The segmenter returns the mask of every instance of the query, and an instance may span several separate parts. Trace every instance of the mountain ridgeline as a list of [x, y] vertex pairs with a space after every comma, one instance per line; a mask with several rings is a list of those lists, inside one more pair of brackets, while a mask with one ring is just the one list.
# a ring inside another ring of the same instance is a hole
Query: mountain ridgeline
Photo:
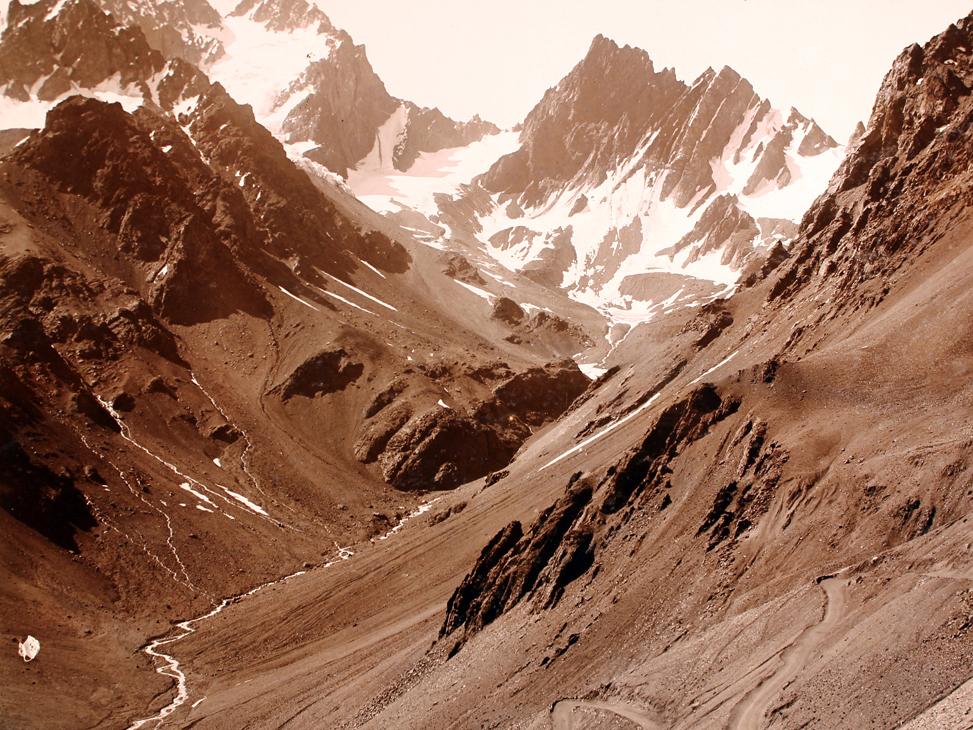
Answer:
[[465, 123], [391, 94], [353, 38], [306, 0], [119, 2], [115, 0], [10, 0], [0, 37], [0, 509], [5, 599], [0, 624], [9, 641], [0, 714], [7, 727], [681, 727], [965, 727], [973, 640], [969, 561], [971, 411], [973, 232], [973, 15], [901, 53], [883, 81], [870, 118], [843, 147], [807, 115], [777, 108], [731, 68], [709, 69], [689, 84], [639, 50], [597, 35], [585, 57], [510, 131], [475, 117]]

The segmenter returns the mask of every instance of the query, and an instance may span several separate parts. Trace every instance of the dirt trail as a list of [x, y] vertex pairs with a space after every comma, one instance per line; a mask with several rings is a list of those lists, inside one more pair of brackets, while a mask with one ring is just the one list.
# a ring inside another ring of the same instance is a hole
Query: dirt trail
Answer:
[[740, 730], [758, 730], [767, 725], [767, 715], [781, 692], [798, 676], [822, 641], [834, 627], [843, 613], [846, 599], [847, 580], [833, 575], [819, 583], [825, 594], [824, 614], [821, 621], [806, 628], [780, 655], [781, 665], [774, 674], [761, 681], [755, 689], [748, 693], [734, 711], [731, 726]]
[[646, 730], [662, 730], [665, 726], [656, 718], [637, 706], [616, 702], [585, 701], [579, 700], [561, 700], [555, 703], [551, 713], [551, 718], [554, 730], [569, 730], [584, 727], [573, 715], [575, 709], [588, 709], [610, 713], [627, 720]]

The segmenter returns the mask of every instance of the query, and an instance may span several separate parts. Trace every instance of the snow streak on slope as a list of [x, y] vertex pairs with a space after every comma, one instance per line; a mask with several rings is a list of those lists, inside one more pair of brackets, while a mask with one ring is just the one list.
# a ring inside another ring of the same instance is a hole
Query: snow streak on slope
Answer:
[[[179, 483], [180, 488], [202, 500], [229, 519], [235, 520], [236, 518], [224, 510], [213, 501], [211, 497], [269, 520], [270, 516], [261, 506], [220, 484], [215, 485], [224, 492], [226, 496], [220, 494], [199, 480], [186, 474], [173, 464], [160, 456], [135, 439], [126, 423], [115, 408], [106, 400], [96, 394], [96, 399], [111, 416], [118, 426], [121, 437], [126, 441], [162, 465], [180, 479], [185, 481]], [[275, 520], [270, 520], [279, 527], [283, 525]]]

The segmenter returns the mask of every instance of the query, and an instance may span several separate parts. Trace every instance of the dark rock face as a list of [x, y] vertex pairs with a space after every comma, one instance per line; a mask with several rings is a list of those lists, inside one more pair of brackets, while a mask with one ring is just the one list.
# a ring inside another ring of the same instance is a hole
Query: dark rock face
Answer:
[[442, 409], [426, 414], [393, 436], [378, 461], [386, 480], [397, 488], [405, 490], [420, 490], [449, 489], [493, 471], [509, 463], [519, 445], [504, 441], [497, 430], [468, 417], [459, 415], [447, 409]]
[[733, 322], [733, 315], [726, 309], [724, 300], [715, 300], [700, 308], [700, 313], [683, 328], [683, 333], [688, 332], [698, 333], [698, 337], [693, 344], [696, 349], [702, 350], [718, 338], [722, 332], [728, 328]]
[[523, 322], [526, 316], [524, 310], [514, 301], [506, 297], [499, 297], [495, 303], [491, 315], [491, 317], [512, 326], [516, 326]]
[[753, 286], [757, 283], [766, 279], [775, 271], [789, 258], [790, 254], [786, 248], [778, 241], [771, 248], [763, 260], [754, 260], [741, 274], [740, 288], [745, 288]]
[[480, 628], [495, 619], [501, 613], [502, 604], [494, 608], [491, 604], [495, 594], [490, 589], [496, 581], [495, 575], [498, 567], [503, 565], [514, 548], [523, 537], [523, 529], [520, 521], [513, 521], [500, 530], [483, 549], [474, 567], [455, 591], [447, 603], [446, 616], [440, 631], [440, 638], [467, 624]]
[[448, 252], [443, 254], [442, 259], [444, 264], [443, 273], [452, 278], [472, 285], [481, 286], [485, 286], [486, 282], [476, 268], [471, 264], [467, 258], [460, 254], [453, 252]]
[[249, 16], [254, 20], [264, 24], [271, 30], [284, 32], [315, 25], [319, 33], [324, 34], [335, 31], [335, 29], [328, 17], [315, 5], [307, 3], [303, 0], [242, 0], [230, 15], [237, 16]]
[[373, 400], [365, 410], [364, 415], [365, 419], [373, 417], [395, 401], [395, 399], [407, 390], [408, 386], [408, 382], [404, 379], [397, 379], [386, 388], [375, 396]]
[[387, 482], [400, 489], [409, 490], [449, 489], [499, 470], [508, 464], [532, 431], [557, 418], [586, 390], [590, 382], [571, 360], [528, 370], [509, 377], [494, 388], [492, 397], [474, 404], [468, 415], [442, 407], [411, 421], [411, 410], [403, 405], [386, 408], [369, 426], [356, 447], [356, 456], [363, 462], [378, 461]]
[[[150, 141], [148, 130], [139, 129], [135, 120], [119, 106], [74, 96], [51, 111], [45, 132], [34, 136], [11, 156], [11, 164], [27, 171], [34, 171], [52, 182], [59, 191], [84, 198], [97, 208], [112, 212], [105, 221], [106, 233], [115, 237], [122, 252], [130, 256], [144, 272], [139, 279], [126, 277], [130, 283], [149, 294], [165, 317], [174, 322], [191, 323], [224, 316], [233, 311], [266, 312], [266, 299], [244, 273], [213, 225], [212, 218], [200, 208], [191, 182], [174, 173], [170, 160]], [[166, 276], [154, 280], [153, 275], [166, 265]]]
[[714, 425], [736, 411], [739, 402], [730, 399], [722, 400], [713, 386], [703, 385], [690, 393], [686, 398], [675, 403], [660, 414], [639, 445], [635, 448], [616, 466], [615, 473], [602, 484], [600, 511], [605, 514], [613, 514], [629, 503], [634, 496], [663, 486], [662, 480], [666, 472], [666, 463], [673, 458], [680, 448], [705, 436]]
[[[121, 431], [119, 424], [87, 384], [91, 374], [120, 362], [136, 350], [169, 365], [183, 365], [174, 338], [144, 303], [119, 284], [92, 281], [60, 265], [29, 255], [0, 258], [0, 354], [0, 493], [0, 505], [15, 518], [63, 549], [76, 550], [78, 534], [96, 527], [95, 516], [78, 484], [80, 469], [63, 460], [62, 450], [73, 441], [56, 422], [59, 412], [83, 428], [111, 437]], [[114, 399], [121, 408], [135, 405], [133, 396], [123, 393]], [[47, 435], [52, 441], [37, 449], [38, 435]], [[52, 417], [46, 401], [54, 398], [58, 409]]]
[[499, 297], [493, 307], [491, 318], [506, 325], [513, 333], [505, 338], [511, 342], [521, 343], [541, 341], [569, 343], [571, 347], [583, 349], [591, 346], [593, 342], [584, 329], [556, 314], [545, 310], [536, 310], [529, 316], [519, 304], [507, 297]]
[[499, 127], [476, 116], [465, 122], [458, 122], [444, 115], [439, 109], [419, 107], [407, 101], [408, 119], [402, 143], [395, 148], [394, 157], [395, 170], [407, 171], [422, 153], [463, 146], [479, 140], [486, 136], [499, 133]]
[[[78, 376], [71, 371], [60, 352], [69, 353], [84, 361], [116, 360], [129, 350], [141, 348], [176, 364], [184, 364], [173, 336], [147, 306], [122, 286], [92, 282], [62, 266], [31, 256], [0, 260], [0, 290], [3, 296], [6, 335], [3, 342], [25, 356], [45, 363], [62, 379], [71, 383], [75, 392], [87, 391]], [[102, 302], [112, 305], [103, 308]]]
[[12, 0], [0, 47], [0, 86], [4, 86], [6, 95], [25, 101], [30, 98], [29, 91], [40, 79], [46, 79], [36, 92], [39, 100], [53, 100], [70, 91], [73, 87], [92, 88], [116, 75], [122, 86], [141, 86], [147, 90], [145, 80], [164, 66], [163, 56], [147, 44], [141, 31], [136, 28], [121, 28], [91, 0], [73, 0], [51, 18], [47, 16], [55, 7], [57, 0], [46, 0], [30, 5], [23, 5], [16, 0]]
[[411, 419], [413, 415], [413, 409], [406, 403], [394, 405], [382, 411], [377, 417], [371, 419], [365, 431], [356, 442], [354, 452], [356, 459], [365, 464], [374, 463], [388, 447], [391, 440]]
[[475, 419], [499, 423], [516, 419], [533, 428], [537, 428], [561, 415], [587, 388], [591, 382], [571, 359], [538, 368], [533, 368], [513, 376], [496, 387], [491, 398], [472, 410]]
[[[599, 35], [593, 42], [585, 59], [555, 88], [550, 90], [524, 121], [521, 137], [525, 144], [519, 151], [502, 159], [486, 176], [482, 184], [489, 191], [510, 193], [518, 198], [522, 205], [537, 205], [566, 182], [583, 172], [596, 175], [631, 152], [653, 122], [660, 117], [682, 91], [682, 85], [671, 70], [657, 72], [645, 51], [628, 47], [620, 48], [613, 42]], [[604, 128], [616, 123], [617, 134], [605, 135]]]
[[398, 102], [388, 94], [383, 82], [374, 72], [366, 56], [364, 46], [356, 46], [347, 38], [338, 43], [329, 58], [312, 63], [281, 98], [307, 88], [314, 89], [288, 113], [281, 130], [289, 141], [309, 140], [319, 144], [305, 155], [344, 177], [375, 147], [377, 131], [398, 108]]
[[821, 283], [831, 289], [835, 308], [872, 306], [881, 300], [896, 278], [896, 271], [919, 254], [912, 242], [926, 240], [946, 209], [970, 196], [970, 187], [965, 175], [973, 161], [968, 145], [958, 144], [968, 136], [973, 116], [973, 72], [969, 50], [973, 45], [973, 19], [966, 17], [922, 48], [914, 44], [900, 55], [882, 84], [868, 127], [837, 172], [826, 194], [820, 197], [802, 219], [799, 241], [792, 247], [790, 260], [781, 267], [769, 296], [772, 301], [791, 296], [823, 275]]
[[809, 131], [802, 141], [798, 148], [798, 154], [805, 156], [813, 156], [836, 146], [837, 142], [831, 137], [812, 120], [801, 117], [801, 122], [810, 123], [811, 127]]
[[206, 0], [165, 0], [148, 3], [131, 3], [124, 0], [97, 0], [98, 5], [113, 16], [121, 26], [138, 26], [142, 31], [149, 45], [167, 58], [180, 58], [196, 65], [211, 63], [224, 53], [223, 45], [219, 38], [222, 22], [220, 15]]
[[310, 87], [314, 89], [288, 115], [282, 129], [290, 141], [310, 140], [321, 144], [305, 156], [345, 177], [375, 149], [379, 129], [397, 115], [401, 116], [397, 144], [390, 150], [379, 149], [379, 162], [401, 171], [408, 170], [421, 153], [465, 145], [499, 131], [495, 125], [476, 119], [462, 123], [449, 119], [437, 109], [425, 108], [391, 97], [369, 64], [363, 46], [354, 46], [349, 40], [338, 45], [330, 58], [312, 64], [292, 86], [293, 91]]
[[668, 464], [680, 450], [706, 436], [715, 425], [737, 411], [739, 401], [721, 398], [713, 386], [702, 385], [659, 414], [640, 443], [629, 451], [619, 463], [610, 469], [596, 487], [579, 473], [572, 478], [564, 496], [542, 513], [525, 532], [517, 521], [510, 524], [494, 537], [449, 601], [440, 637], [450, 636], [462, 628], [454, 651], [472, 635], [523, 600], [529, 598], [535, 611], [549, 608], [558, 602], [566, 586], [586, 573], [594, 562], [600, 541], [609, 539], [612, 519], [630, 504], [663, 500], [667, 484]]
[[[590, 533], [571, 533], [572, 527], [592, 498], [592, 487], [583, 480], [569, 485], [566, 495], [541, 513], [524, 534], [519, 522], [512, 522], [495, 535], [483, 551], [473, 569], [450, 598], [440, 636], [446, 636], [462, 627], [465, 637], [475, 633], [520, 602], [524, 597], [544, 587], [558, 591], [573, 574], [569, 567], [578, 562], [578, 552], [585, 554], [590, 546]], [[565, 558], [551, 565], [552, 557], [565, 550]]]
[[522, 328], [527, 337], [533, 335], [538, 336], [549, 334], [568, 337], [583, 347], [591, 346], [592, 342], [590, 338], [583, 329], [556, 314], [544, 310], [540, 310], [532, 315]]
[[699, 219], [692, 231], [663, 253], [673, 256], [692, 246], [687, 260], [693, 262], [712, 252], [721, 252], [721, 263], [740, 268], [754, 252], [752, 245], [753, 239], [761, 233], [756, 222], [751, 216], [740, 208], [736, 196], [730, 195], [721, 195], [712, 201]]
[[75, 533], [80, 530], [89, 530], [98, 525], [83, 495], [76, 487], [74, 478], [68, 474], [54, 474], [49, 468], [32, 460], [20, 444], [4, 429], [0, 429], [0, 486], [0, 506], [15, 518], [43, 535], [57, 545], [68, 550], [76, 550]]
[[349, 353], [342, 349], [337, 349], [316, 354], [297, 367], [275, 391], [285, 402], [296, 396], [312, 398], [342, 390], [360, 377], [364, 370], [364, 365], [353, 360]]

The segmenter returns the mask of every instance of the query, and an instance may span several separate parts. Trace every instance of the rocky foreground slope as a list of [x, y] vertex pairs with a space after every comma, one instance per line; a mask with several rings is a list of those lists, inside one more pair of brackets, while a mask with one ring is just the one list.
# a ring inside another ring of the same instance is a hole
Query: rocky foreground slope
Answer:
[[906, 49], [886, 78], [863, 138], [804, 220], [794, 246], [731, 298], [636, 329], [617, 352], [620, 367], [528, 446], [503, 474], [454, 493], [393, 544], [366, 551], [348, 564], [295, 581], [224, 616], [179, 647], [206, 702], [178, 716], [198, 727], [295, 722], [343, 727], [563, 727], [571, 721], [612, 728], [633, 720], [650, 727], [963, 727], [973, 647], [970, 592], [969, 387], [973, 350], [955, 333], [969, 331], [973, 317], [970, 295], [973, 180], [967, 133], [973, 120], [973, 15], [923, 46]]

